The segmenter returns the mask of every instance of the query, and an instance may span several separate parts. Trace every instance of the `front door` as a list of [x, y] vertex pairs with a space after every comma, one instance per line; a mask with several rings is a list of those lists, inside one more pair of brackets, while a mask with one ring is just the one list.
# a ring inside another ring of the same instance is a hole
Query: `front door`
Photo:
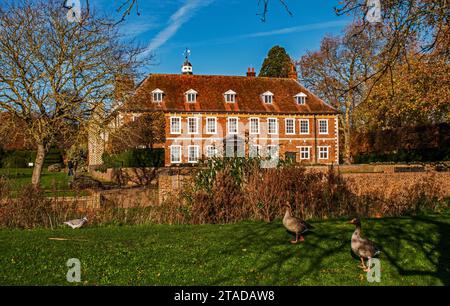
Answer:
[[224, 139], [224, 147], [225, 157], [245, 157], [245, 144], [244, 140], [236, 135], [232, 135]]
[[296, 162], [296, 158], [297, 154], [296, 152], [285, 152], [285, 157], [286, 161]]

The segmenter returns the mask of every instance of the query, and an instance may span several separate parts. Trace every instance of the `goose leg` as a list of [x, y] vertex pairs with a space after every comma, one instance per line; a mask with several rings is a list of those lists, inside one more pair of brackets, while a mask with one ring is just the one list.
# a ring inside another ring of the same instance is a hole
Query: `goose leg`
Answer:
[[301, 234], [300, 236], [300, 241], [303, 242], [304, 242], [304, 238]]
[[298, 243], [298, 233], [296, 233], [296, 240], [292, 240], [291, 243], [294, 244]]
[[369, 256], [368, 261], [368, 265], [364, 270], [365, 272], [369, 272], [371, 268], [371, 259]]
[[366, 272], [367, 268], [365, 265], [364, 260], [362, 257], [361, 257], [360, 256], [361, 262], [361, 266], [366, 273], [367, 271]]

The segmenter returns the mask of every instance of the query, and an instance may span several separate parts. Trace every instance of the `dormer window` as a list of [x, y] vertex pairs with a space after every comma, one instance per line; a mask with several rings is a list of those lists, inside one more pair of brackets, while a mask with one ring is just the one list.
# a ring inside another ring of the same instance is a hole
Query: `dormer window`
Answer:
[[306, 96], [307, 98], [306, 94], [302, 93], [298, 93], [300, 94], [295, 95], [295, 100], [297, 104], [302, 105], [306, 104]]
[[262, 94], [262, 99], [265, 104], [272, 104], [273, 102], [273, 98], [274, 94], [269, 91], [266, 92]]
[[163, 98], [164, 91], [163, 93], [163, 91], [159, 89], [154, 89], [156, 90], [152, 91], [152, 100], [154, 103], [158, 103], [162, 102]]
[[233, 90], [228, 90], [228, 91], [224, 93], [225, 102], [228, 103], [235, 103], [236, 97], [236, 92], [232, 91]]
[[195, 90], [191, 89], [185, 93], [186, 97], [186, 101], [189, 103], [196, 103], [197, 101], [197, 92]]

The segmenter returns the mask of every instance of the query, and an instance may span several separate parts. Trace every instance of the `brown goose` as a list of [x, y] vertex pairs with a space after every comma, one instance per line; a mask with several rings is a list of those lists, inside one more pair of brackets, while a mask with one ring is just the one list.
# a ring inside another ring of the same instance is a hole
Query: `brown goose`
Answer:
[[[352, 236], [351, 241], [351, 248], [355, 255], [359, 256], [361, 260], [363, 270], [366, 272], [370, 270], [370, 262], [371, 258], [372, 258], [380, 253], [380, 249], [375, 245], [375, 243], [365, 238], [361, 237], [361, 223], [359, 218], [355, 218], [348, 222], [357, 226]], [[369, 267], [366, 267], [364, 259], [369, 259]]]
[[314, 227], [303, 220], [292, 216], [291, 215], [290, 210], [291, 212], [291, 207], [288, 201], [284, 206], [286, 206], [286, 211], [283, 220], [283, 224], [284, 226], [287, 230], [296, 234], [296, 239], [291, 241], [292, 244], [298, 243], [300, 237], [300, 241], [303, 242], [304, 238], [302, 234], [314, 228]]

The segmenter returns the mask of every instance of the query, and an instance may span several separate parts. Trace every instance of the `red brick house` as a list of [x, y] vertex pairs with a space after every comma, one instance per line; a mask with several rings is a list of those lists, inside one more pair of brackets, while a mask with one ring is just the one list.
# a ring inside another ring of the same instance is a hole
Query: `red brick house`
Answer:
[[[310, 164], [335, 164], [339, 163], [338, 140], [338, 111], [310, 92], [297, 81], [297, 76], [294, 67], [290, 78], [278, 78], [256, 77], [253, 69], [249, 69], [246, 76], [192, 75], [192, 64], [186, 60], [182, 69], [182, 74], [151, 74], [138, 85], [126, 109], [120, 116], [128, 120], [145, 112], [162, 111], [165, 115], [166, 130], [165, 153], [165, 165], [169, 166], [187, 163], [197, 163], [200, 158], [207, 158], [211, 156], [273, 156], [293, 158], [299, 163]], [[92, 166], [100, 163], [99, 154], [103, 151], [90, 143], [90, 155], [89, 161]]]

